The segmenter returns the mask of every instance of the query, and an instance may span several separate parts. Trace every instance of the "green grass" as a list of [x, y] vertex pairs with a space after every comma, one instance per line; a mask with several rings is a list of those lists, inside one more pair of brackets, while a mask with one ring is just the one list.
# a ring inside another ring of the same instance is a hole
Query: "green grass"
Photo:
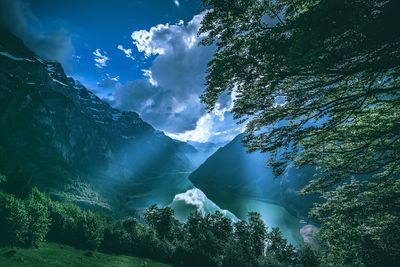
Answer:
[[[169, 265], [157, 262], [152, 260], [126, 256], [118, 256], [94, 252], [93, 255], [87, 256], [84, 250], [78, 250], [68, 246], [54, 243], [45, 243], [38, 249], [25, 249], [19, 248], [15, 249], [8, 247], [0, 247], [0, 266], [3, 267], [48, 267], [93, 267], [97, 266], [118, 267], [140, 267], [144, 266], [151, 267], [168, 267]], [[12, 250], [16, 251], [15, 255], [8, 255], [6, 254]]]

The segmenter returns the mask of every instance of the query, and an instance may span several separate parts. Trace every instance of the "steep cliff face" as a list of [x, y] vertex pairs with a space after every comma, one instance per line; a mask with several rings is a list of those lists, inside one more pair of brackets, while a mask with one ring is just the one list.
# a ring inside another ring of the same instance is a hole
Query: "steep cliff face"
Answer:
[[[100, 99], [78, 82], [66, 76], [60, 64], [42, 59], [34, 54], [17, 38], [4, 30], [0, 31], [0, 171], [6, 172], [16, 167], [24, 168], [32, 174], [34, 185], [49, 192], [54, 196], [70, 199], [84, 206], [103, 208], [125, 209], [133, 207], [137, 209], [144, 208], [149, 202], [170, 202], [176, 194], [188, 188], [189, 182], [185, 179], [191, 169], [191, 165], [184, 152], [183, 144], [173, 140], [143, 121], [136, 113], [116, 110]], [[157, 190], [164, 185], [164, 191]]]
[[314, 173], [314, 168], [309, 168], [297, 169], [290, 166], [281, 177], [275, 178], [271, 170], [266, 164], [269, 155], [256, 152], [251, 154], [247, 153], [245, 148], [242, 143], [243, 135], [239, 135], [233, 140], [225, 146], [221, 148], [210, 157], [196, 170], [188, 177], [195, 186], [199, 188], [213, 201], [222, 208], [227, 208], [221, 203], [226, 203], [228, 199], [233, 199], [240, 196], [259, 199], [279, 204], [287, 208], [300, 216], [306, 216], [308, 211], [312, 204], [316, 199], [313, 197], [302, 197], [298, 195], [298, 191], [311, 179]]

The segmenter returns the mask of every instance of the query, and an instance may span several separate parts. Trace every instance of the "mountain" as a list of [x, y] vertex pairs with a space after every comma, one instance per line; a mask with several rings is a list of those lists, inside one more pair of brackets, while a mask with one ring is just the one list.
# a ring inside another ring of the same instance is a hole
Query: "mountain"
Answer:
[[188, 141], [184, 144], [187, 144], [187, 147], [185, 151], [185, 155], [188, 157], [194, 168], [198, 167], [210, 156], [219, 148], [226, 144], [224, 143], [220, 143], [206, 142], [204, 143], [192, 141]]
[[52, 197], [71, 201], [83, 207], [105, 210], [112, 210], [121, 215], [147, 207], [152, 203], [169, 204], [175, 195], [191, 188], [190, 183], [186, 178], [193, 167], [184, 152], [192, 147], [171, 139], [142, 120], [136, 112], [122, 112], [111, 107], [78, 82], [66, 76], [60, 64], [40, 58], [28, 49], [21, 40], [5, 30], [0, 30], [0, 172], [11, 173], [18, 167], [30, 173], [33, 185], [49, 193]]
[[243, 133], [234, 138], [230, 143], [219, 149], [189, 176], [189, 180], [198, 188], [202, 190], [210, 199], [223, 209], [227, 209], [236, 214], [241, 213], [236, 210], [239, 205], [235, 200], [244, 198], [251, 199], [256, 199], [277, 204], [284, 207], [299, 217], [306, 217], [309, 209], [316, 200], [316, 198], [311, 196], [303, 197], [298, 195], [298, 191], [311, 179], [315, 170], [311, 167], [299, 169], [290, 166], [281, 177], [275, 178], [270, 167], [267, 166], [268, 154], [264, 154], [257, 152], [249, 154], [246, 150], [242, 143]]

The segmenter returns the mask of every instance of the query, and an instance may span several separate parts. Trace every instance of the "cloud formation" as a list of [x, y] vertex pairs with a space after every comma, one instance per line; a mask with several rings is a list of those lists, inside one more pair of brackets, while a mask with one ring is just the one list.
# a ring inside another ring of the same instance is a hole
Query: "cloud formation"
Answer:
[[118, 76], [113, 77], [109, 74], [107, 72], [100, 81], [95, 84], [99, 87], [104, 88], [114, 88], [119, 81], [120, 77]]
[[228, 142], [245, 130], [245, 125], [238, 125], [234, 119], [231, 111], [234, 105], [235, 93], [234, 91], [231, 96], [226, 95], [221, 98], [220, 101], [212, 112], [206, 113], [199, 118], [194, 129], [178, 133], [174, 133], [166, 132], [166, 134], [172, 138], [183, 141], [188, 141], [203, 142], [212, 141], [218, 143], [223, 143]]
[[107, 62], [111, 59], [107, 56], [106, 55], [107, 53], [105, 51], [101, 52], [101, 49], [98, 48], [93, 52], [95, 64], [95, 66], [101, 69], [107, 66]]
[[174, 133], [194, 129], [197, 121], [205, 112], [203, 106], [200, 102], [199, 97], [204, 90], [205, 74], [206, 67], [214, 52], [215, 48], [198, 46], [197, 30], [204, 15], [198, 15], [185, 25], [181, 22], [177, 24], [158, 24], [147, 31], [143, 30], [132, 32], [132, 38], [134, 43], [139, 51], [144, 53], [146, 57], [155, 56], [150, 68], [143, 71], [144, 81], [136, 81], [127, 83], [118, 87], [115, 94], [115, 103], [119, 108], [137, 111], [146, 120], [159, 129]]
[[147, 121], [157, 128], [165, 132], [172, 137], [177, 139], [204, 142], [214, 139], [218, 141], [224, 141], [232, 138], [242, 129], [235, 130], [238, 128], [229, 111], [232, 102], [230, 95], [221, 100], [218, 107], [211, 113], [207, 114], [204, 107], [199, 98], [204, 90], [206, 67], [215, 52], [215, 46], [199, 46], [200, 38], [197, 33], [204, 14], [199, 14], [186, 24], [182, 21], [176, 24], [159, 24], [147, 30], [134, 31], [131, 36], [138, 51], [143, 53], [146, 58], [154, 58], [150, 68], [142, 70], [145, 79], [117, 85], [114, 97], [114, 105], [120, 109], [136, 111]]
[[132, 54], [132, 49], [130, 48], [125, 48], [121, 45], [119, 45], [118, 44], [117, 49], [120, 50], [124, 53], [126, 57], [131, 59], [133, 60], [135, 59]]
[[71, 34], [65, 29], [61, 27], [54, 31], [50, 32], [44, 32], [39, 20], [32, 12], [28, 4], [21, 0], [0, 0], [0, 25], [8, 30], [23, 40], [28, 47], [37, 54], [42, 57], [51, 60], [61, 62], [67, 71], [72, 71], [73, 60], [72, 56], [75, 50], [71, 38]]

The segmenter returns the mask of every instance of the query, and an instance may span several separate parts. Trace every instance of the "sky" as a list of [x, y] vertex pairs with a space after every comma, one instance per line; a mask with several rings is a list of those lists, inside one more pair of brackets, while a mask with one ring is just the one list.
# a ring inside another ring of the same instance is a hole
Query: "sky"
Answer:
[[60, 62], [67, 74], [80, 82], [114, 107], [122, 110], [135, 111], [155, 128], [163, 131], [172, 138], [185, 141], [225, 143], [242, 131], [243, 127], [236, 124], [230, 112], [233, 106], [234, 96], [223, 96], [212, 113], [207, 113], [199, 98], [204, 90], [206, 66], [217, 49], [213, 46], [199, 46], [202, 37], [197, 34], [205, 11], [201, 7], [201, 0], [84, 0], [67, 0], [63, 1], [43, 0], [0, 0], [0, 23], [23, 40], [30, 49], [46, 59]]

